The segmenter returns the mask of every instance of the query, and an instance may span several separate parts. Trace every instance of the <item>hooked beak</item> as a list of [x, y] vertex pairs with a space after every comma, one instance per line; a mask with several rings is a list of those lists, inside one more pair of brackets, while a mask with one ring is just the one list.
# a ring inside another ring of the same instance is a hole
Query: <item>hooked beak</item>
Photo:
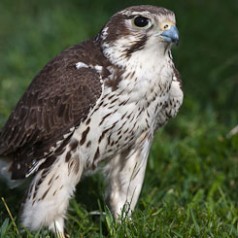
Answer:
[[174, 25], [173, 25], [168, 29], [163, 31], [160, 35], [165, 42], [171, 43], [175, 43], [177, 45], [179, 41], [179, 33], [177, 27]]

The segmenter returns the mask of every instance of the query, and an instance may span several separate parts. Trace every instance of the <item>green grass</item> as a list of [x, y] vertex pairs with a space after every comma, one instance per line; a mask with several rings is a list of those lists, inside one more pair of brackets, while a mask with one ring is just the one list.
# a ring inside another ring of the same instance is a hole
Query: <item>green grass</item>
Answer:
[[[120, 225], [114, 222], [103, 200], [104, 183], [100, 176], [86, 179], [79, 184], [75, 198], [71, 200], [66, 228], [71, 237], [174, 237], [194, 237], [215, 238], [238, 237], [238, 135], [227, 139], [226, 134], [238, 123], [238, 16], [238, 5], [236, 1], [229, 0], [225, 1], [206, 0], [176, 1], [163, 0], [159, 1], [146, 1], [147, 4], [163, 5], [175, 11], [181, 36], [181, 44], [173, 52], [177, 66], [182, 75], [185, 95], [184, 104], [177, 118], [172, 120], [168, 125], [157, 133], [151, 152], [148, 164], [145, 181], [140, 200], [131, 220], [123, 220]], [[48, 60], [65, 48], [95, 35], [109, 17], [116, 11], [128, 5], [142, 4], [142, 1], [95, 1], [56, 1], [52, 0], [32, 1], [20, 0], [16, 1], [1, 0], [0, 7], [0, 125], [2, 126], [33, 77]], [[21, 189], [10, 190], [1, 182], [0, 187], [0, 197], [4, 198], [17, 224], [18, 224], [20, 203], [24, 193]], [[7, 212], [4, 203], [0, 199], [0, 237], [19, 237], [13, 221]], [[33, 234], [26, 230], [25, 237], [52, 237], [46, 230]], [[93, 215], [89, 213], [96, 210], [103, 211], [106, 215]]]

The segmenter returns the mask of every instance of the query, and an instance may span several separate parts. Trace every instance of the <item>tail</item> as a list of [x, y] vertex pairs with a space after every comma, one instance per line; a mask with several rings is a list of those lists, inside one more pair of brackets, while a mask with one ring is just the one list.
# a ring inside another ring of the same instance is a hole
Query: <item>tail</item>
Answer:
[[9, 170], [10, 164], [11, 166], [10, 162], [6, 161], [2, 159], [0, 159], [0, 179], [6, 182], [9, 188], [13, 189], [19, 186], [23, 183], [24, 180], [15, 180], [11, 179], [11, 172]]

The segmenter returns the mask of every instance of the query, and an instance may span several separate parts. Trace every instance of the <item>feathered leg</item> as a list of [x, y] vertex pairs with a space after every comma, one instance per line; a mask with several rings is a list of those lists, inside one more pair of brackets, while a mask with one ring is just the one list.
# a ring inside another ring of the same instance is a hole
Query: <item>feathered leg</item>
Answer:
[[43, 227], [47, 227], [54, 232], [56, 232], [60, 237], [64, 237], [64, 220], [66, 213], [70, 197], [73, 195], [76, 185], [79, 181], [83, 170], [84, 165], [82, 159], [81, 161], [77, 155], [71, 155], [70, 160], [66, 156], [66, 152], [59, 156], [55, 162], [51, 167], [40, 170], [36, 175], [31, 184], [28, 193], [27, 197], [23, 205], [23, 211], [21, 216], [23, 225], [31, 230], [35, 230], [39, 229]]
[[110, 164], [107, 166], [105, 171], [107, 175], [108, 186], [107, 193], [107, 199], [113, 214], [117, 219], [122, 214], [129, 216], [133, 210], [136, 204], [140, 194], [143, 183], [144, 177], [151, 141], [147, 138], [145, 138], [139, 147], [127, 151], [111, 159]]

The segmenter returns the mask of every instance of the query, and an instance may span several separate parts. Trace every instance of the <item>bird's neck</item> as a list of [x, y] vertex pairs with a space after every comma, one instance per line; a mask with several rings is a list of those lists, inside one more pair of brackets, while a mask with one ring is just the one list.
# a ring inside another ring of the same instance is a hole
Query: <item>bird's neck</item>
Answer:
[[144, 68], [147, 63], [151, 68], [151, 62], [153, 65], [153, 61], [157, 65], [158, 65], [169, 57], [170, 53], [171, 45], [163, 42], [159, 42], [155, 45], [155, 40], [150, 38], [146, 40], [146, 42], [142, 45], [138, 44], [138, 48], [132, 50], [130, 46], [128, 46], [128, 42], [133, 42], [134, 38], [130, 39], [126, 38], [119, 38], [116, 42], [110, 43], [106, 43], [106, 42], [102, 44], [102, 52], [108, 59], [112, 64], [122, 68], [128, 67], [128, 65], [132, 65], [135, 67], [139, 66]]
[[120, 81], [117, 77], [117, 72], [112, 79], [112, 80], [118, 81], [116, 87], [121, 96], [126, 95], [124, 96], [130, 95], [129, 101], [139, 102], [145, 98], [147, 98], [150, 93], [157, 91], [159, 94], [159, 87], [164, 88], [171, 84], [173, 71], [170, 58], [168, 53], [160, 55], [161, 52], [149, 52], [143, 51], [142, 55], [139, 51], [134, 54], [128, 59], [124, 65], [119, 67], [119, 70], [121, 70], [122, 74], [120, 74]]

